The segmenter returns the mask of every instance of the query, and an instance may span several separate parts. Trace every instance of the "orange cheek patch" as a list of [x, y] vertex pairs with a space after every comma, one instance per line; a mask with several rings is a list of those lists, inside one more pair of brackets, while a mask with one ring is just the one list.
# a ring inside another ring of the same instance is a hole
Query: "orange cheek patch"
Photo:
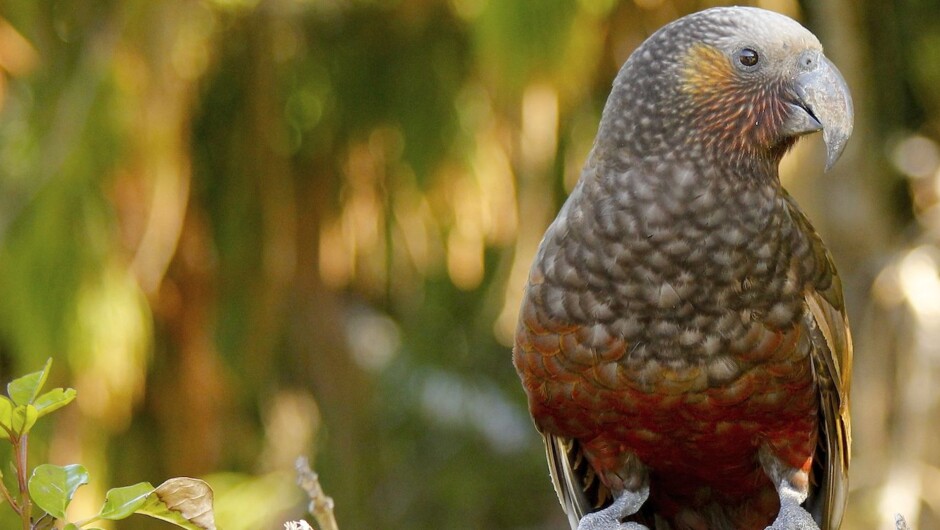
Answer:
[[729, 89], [734, 88], [736, 75], [730, 62], [720, 50], [704, 44], [693, 45], [683, 59], [683, 65], [681, 69], [681, 84], [683, 91], [698, 99], [711, 99], [729, 93]]
[[779, 86], [759, 79], [742, 77], [735, 69], [730, 59], [721, 51], [708, 45], [700, 44], [693, 46], [683, 58], [680, 70], [680, 90], [688, 96], [692, 106], [686, 109], [688, 118], [699, 124], [700, 130], [704, 134], [702, 141], [716, 144], [729, 153], [749, 151], [754, 148], [770, 148], [773, 144], [775, 136], [774, 132], [783, 121], [785, 110], [778, 98]]

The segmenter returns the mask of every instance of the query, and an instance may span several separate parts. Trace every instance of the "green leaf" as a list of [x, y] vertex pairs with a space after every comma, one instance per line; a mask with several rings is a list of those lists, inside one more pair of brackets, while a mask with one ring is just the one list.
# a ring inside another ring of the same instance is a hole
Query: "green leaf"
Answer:
[[155, 488], [148, 482], [142, 482], [135, 485], [111, 489], [107, 492], [105, 502], [98, 515], [101, 519], [114, 520], [123, 519], [134, 513], [143, 505], [146, 503], [150, 494], [154, 492]]
[[40, 417], [44, 416], [67, 405], [76, 397], [77, 393], [75, 389], [69, 388], [65, 389], [61, 388], [56, 388], [37, 397], [33, 403], [38, 411]]
[[10, 433], [14, 432], [12, 424], [13, 408], [13, 404], [6, 396], [0, 396], [0, 426]]
[[50, 464], [41, 464], [35, 468], [28, 482], [28, 491], [33, 502], [43, 510], [57, 519], [64, 519], [66, 509], [79, 486], [89, 483], [89, 475], [83, 466], [76, 464], [64, 466], [58, 466]]
[[15, 407], [13, 410], [12, 421], [11, 421], [13, 433], [20, 434], [28, 433], [38, 418], [38, 410], [32, 405], [28, 404]]
[[168, 480], [155, 489], [145, 504], [138, 508], [135, 512], [169, 522], [188, 530], [215, 530], [213, 507], [213, 493], [208, 484], [201, 480], [190, 478], [182, 477]]
[[34, 400], [45, 383], [49, 373], [52, 362], [50, 357], [41, 371], [32, 373], [13, 380], [8, 385], [7, 390], [10, 397], [16, 405], [25, 405], [30, 403]]
[[63, 530], [80, 530], [80, 527], [72, 523], [69, 523], [64, 526]]

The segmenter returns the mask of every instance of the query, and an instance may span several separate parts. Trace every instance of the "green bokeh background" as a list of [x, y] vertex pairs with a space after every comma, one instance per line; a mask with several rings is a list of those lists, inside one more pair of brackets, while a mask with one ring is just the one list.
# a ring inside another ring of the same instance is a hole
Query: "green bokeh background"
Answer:
[[[107, 487], [184, 475], [206, 477], [216, 489], [218, 520], [225, 530], [272, 528], [303, 515], [303, 495], [293, 486], [292, 459], [308, 454], [332, 497], [341, 529], [559, 529], [565, 527], [508, 353], [523, 280], [540, 237], [578, 176], [612, 79], [632, 49], [658, 27], [684, 14], [724, 2], [669, 0], [121, 0], [13, 0], [0, 3], [0, 380], [40, 368], [47, 357], [55, 359], [52, 383], [77, 387], [80, 397], [33, 436], [33, 462], [83, 463], [94, 477], [73, 504], [76, 519], [96, 510]], [[829, 243], [844, 276], [857, 345], [854, 394], [855, 458], [848, 528], [884, 527], [894, 511], [903, 511], [917, 528], [940, 528], [936, 385], [940, 287], [934, 206], [940, 193], [940, 3], [926, 0], [749, 1], [800, 19], [819, 36], [855, 94], [857, 126], [844, 158], [824, 176], [819, 139], [804, 140], [784, 164], [783, 177]], [[134, 520], [112, 528], [164, 528], [160, 524]]]

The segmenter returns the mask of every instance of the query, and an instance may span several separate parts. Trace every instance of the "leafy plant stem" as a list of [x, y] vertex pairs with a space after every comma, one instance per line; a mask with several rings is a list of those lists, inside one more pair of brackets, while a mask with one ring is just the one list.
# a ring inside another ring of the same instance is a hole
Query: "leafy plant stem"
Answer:
[[30, 530], [31, 526], [31, 509], [32, 507], [28, 490], [28, 479], [27, 475], [28, 469], [27, 455], [28, 443], [28, 434], [25, 433], [20, 436], [13, 439], [13, 447], [16, 460], [16, 466], [17, 476], [20, 493], [20, 509], [18, 510], [22, 521], [22, 526], [23, 530]]

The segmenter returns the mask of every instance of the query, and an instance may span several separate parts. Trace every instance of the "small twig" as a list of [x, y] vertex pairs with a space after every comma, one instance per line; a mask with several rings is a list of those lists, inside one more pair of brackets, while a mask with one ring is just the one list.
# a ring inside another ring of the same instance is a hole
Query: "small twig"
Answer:
[[295, 464], [298, 477], [297, 481], [299, 486], [306, 492], [310, 500], [308, 510], [315, 518], [321, 530], [338, 530], [338, 528], [333, 511], [334, 503], [332, 498], [325, 495], [319, 481], [318, 475], [310, 468], [308, 460], [304, 457], [299, 457]]

